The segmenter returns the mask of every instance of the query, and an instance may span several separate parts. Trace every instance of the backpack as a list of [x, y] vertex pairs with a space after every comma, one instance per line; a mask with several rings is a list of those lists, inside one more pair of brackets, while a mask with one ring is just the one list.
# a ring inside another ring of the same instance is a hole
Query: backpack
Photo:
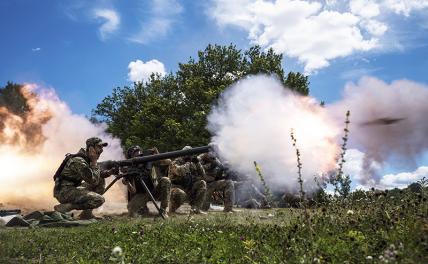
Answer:
[[87, 156], [83, 154], [80, 153], [74, 154], [67, 153], [64, 159], [55, 173], [53, 177], [54, 181], [63, 179], [74, 182], [77, 185], [75, 186], [80, 185], [81, 181], [77, 182], [76, 179], [67, 178], [61, 177], [61, 174], [67, 163], [70, 159], [76, 157], [80, 157], [84, 159], [85, 161], [89, 163], [89, 160]]

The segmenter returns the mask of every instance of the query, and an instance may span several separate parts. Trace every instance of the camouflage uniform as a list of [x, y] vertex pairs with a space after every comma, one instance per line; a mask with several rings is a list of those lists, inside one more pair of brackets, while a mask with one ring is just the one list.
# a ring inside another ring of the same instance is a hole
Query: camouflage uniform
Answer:
[[[125, 168], [124, 170], [125, 176], [128, 172], [130, 177], [126, 177], [126, 183], [128, 186], [128, 204], [127, 206], [129, 215], [134, 217], [140, 214], [148, 214], [149, 212], [147, 204], [151, 200], [149, 195], [144, 188], [140, 181], [143, 180], [155, 199], [160, 201], [160, 208], [165, 212], [169, 205], [171, 189], [171, 182], [169, 178], [162, 174], [160, 167], [166, 167], [172, 162], [168, 159], [162, 160], [139, 165], [134, 167]], [[128, 159], [137, 156], [129, 153], [131, 149], [138, 152], [142, 149], [136, 145], [128, 150]]]
[[174, 212], [183, 204], [186, 199], [190, 199], [190, 204], [195, 212], [199, 213], [203, 205], [205, 199], [207, 188], [206, 182], [204, 181], [205, 175], [204, 169], [196, 157], [181, 157], [174, 160], [170, 165], [168, 174], [173, 186], [171, 193], [171, 201], [170, 212]]
[[207, 183], [207, 192], [205, 202], [203, 208], [204, 210], [208, 210], [210, 206], [211, 200], [214, 192], [221, 192], [223, 195], [224, 207], [224, 211], [228, 212], [231, 211], [234, 203], [234, 196], [235, 194], [233, 181], [224, 179], [223, 174], [223, 166], [218, 158], [215, 157], [213, 153], [204, 153], [199, 156], [199, 158], [206, 174], [205, 179]]
[[166, 211], [169, 205], [171, 189], [171, 183], [170, 179], [166, 177], [158, 176], [156, 172], [156, 165], [152, 165], [154, 166], [150, 168], [139, 168], [140, 176], [132, 176], [127, 179], [130, 185], [136, 190], [134, 194], [130, 189], [132, 189], [128, 187], [128, 203], [127, 207], [130, 216], [136, 216], [139, 214], [147, 214], [149, 211], [147, 205], [148, 202], [151, 201], [149, 194], [145, 190], [139, 180], [143, 179], [155, 199], [160, 201], [160, 208]]
[[86, 152], [83, 148], [79, 150], [78, 154], [82, 155], [83, 157], [75, 157], [68, 160], [59, 177], [55, 180], [54, 197], [62, 204], [69, 203], [73, 205], [73, 209], [81, 210], [92, 209], [96, 208], [102, 205], [105, 201], [104, 197], [101, 195], [104, 191], [105, 185], [105, 180], [101, 177], [99, 166], [91, 167], [87, 158], [82, 158], [86, 156]]
[[257, 187], [249, 180], [241, 181], [234, 183], [237, 198], [236, 202], [240, 207], [245, 208], [250, 208], [254, 209], [263, 208], [271, 208], [265, 195], [261, 193]]

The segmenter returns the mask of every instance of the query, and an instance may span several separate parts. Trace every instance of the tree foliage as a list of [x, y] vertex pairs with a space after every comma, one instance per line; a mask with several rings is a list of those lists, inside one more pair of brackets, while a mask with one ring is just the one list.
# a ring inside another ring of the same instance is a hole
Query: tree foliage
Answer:
[[0, 87], [0, 107], [4, 107], [8, 109], [8, 111], [9, 111], [17, 115], [21, 115], [29, 110], [29, 107], [27, 103], [27, 99], [25, 98], [21, 92], [21, 90], [23, 86], [19, 84], [16, 84], [8, 81], [5, 87]]
[[198, 146], [209, 143], [210, 134], [206, 129], [207, 121], [207, 115], [223, 91], [229, 86], [238, 80], [248, 75], [261, 73], [275, 76], [285, 85], [299, 93], [307, 96], [309, 83], [307, 77], [299, 73], [289, 73], [286, 78], [281, 64], [282, 60], [282, 55], [274, 53], [272, 49], [265, 52], [257, 45], [246, 51], [239, 50], [233, 45], [226, 46], [214, 45], [208, 45], [206, 49], [198, 52], [197, 59], [190, 57], [187, 63], [180, 63], [176, 74], [171, 73], [163, 77], [153, 74], [148, 82], [144, 83], [138, 82], [132, 87], [115, 88], [111, 94], [103, 99], [93, 112], [93, 117], [108, 124], [108, 131], [122, 140], [122, 144], [126, 147], [136, 144], [146, 147], [156, 146], [163, 151], [179, 149], [186, 145]]

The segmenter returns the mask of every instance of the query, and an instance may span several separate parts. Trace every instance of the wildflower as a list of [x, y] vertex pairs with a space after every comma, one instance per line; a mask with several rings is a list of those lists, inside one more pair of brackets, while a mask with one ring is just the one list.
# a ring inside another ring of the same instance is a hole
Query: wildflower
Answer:
[[143, 236], [144, 234], [144, 229], [141, 229], [139, 232], [140, 236]]
[[347, 213], [349, 215], [353, 215], [354, 213], [354, 211], [352, 210], [348, 210]]
[[369, 260], [373, 260], [373, 257], [371, 256], [367, 256], [366, 259]]
[[119, 257], [122, 256], [123, 252], [121, 248], [122, 247], [117, 246], [115, 247], [114, 247], [111, 254], [115, 257]]
[[246, 240], [245, 239], [245, 237], [241, 235], [239, 239], [242, 241]]

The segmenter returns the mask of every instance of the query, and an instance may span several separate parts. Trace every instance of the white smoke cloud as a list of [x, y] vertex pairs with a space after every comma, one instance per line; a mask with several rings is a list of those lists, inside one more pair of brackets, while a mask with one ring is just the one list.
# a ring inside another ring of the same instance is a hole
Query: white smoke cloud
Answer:
[[94, 10], [94, 15], [93, 13], [94, 18], [99, 19], [103, 19], [104, 21], [99, 30], [100, 36], [102, 40], [105, 40], [107, 37], [118, 29], [120, 24], [120, 16], [116, 10], [112, 9], [107, 9], [103, 8], [105, 9], [98, 9]]
[[[426, 120], [428, 113], [428, 86], [407, 80], [398, 80], [389, 84], [373, 77], [363, 77], [357, 84], [349, 83], [345, 88], [343, 98], [335, 103], [320, 107], [316, 100], [310, 97], [302, 97], [294, 94], [284, 87], [275, 79], [264, 76], [245, 78], [227, 89], [222, 95], [219, 104], [215, 106], [208, 118], [209, 123], [208, 128], [213, 135], [212, 142], [218, 145], [221, 158], [227, 161], [238, 172], [256, 177], [253, 161], [257, 161], [260, 165], [269, 185], [276, 190], [297, 190], [297, 168], [296, 155], [290, 139], [290, 129], [294, 128], [298, 147], [302, 156], [304, 187], [309, 192], [314, 185], [313, 176], [337, 169], [336, 160], [340, 150], [338, 146], [342, 141], [345, 116], [346, 111], [350, 110], [349, 140], [345, 157], [344, 174], [350, 175], [354, 185], [366, 188], [374, 187], [382, 189], [397, 187], [402, 188], [426, 175], [426, 167], [417, 168], [416, 159], [422, 156], [428, 149], [426, 138], [428, 127]], [[415, 171], [384, 175], [381, 169], [392, 164], [397, 171], [403, 168], [415, 167]]]
[[376, 185], [383, 179], [380, 174], [380, 169], [386, 164], [392, 163], [398, 168], [411, 166], [416, 167], [416, 159], [422, 155], [428, 148], [426, 137], [428, 130], [428, 126], [425, 120], [428, 113], [428, 106], [426, 102], [428, 98], [428, 86], [407, 80], [397, 80], [389, 84], [373, 77], [364, 77], [356, 84], [350, 83], [345, 87], [343, 100], [327, 106], [331, 116], [337, 120], [345, 110], [349, 109], [351, 113], [350, 138], [350, 147], [355, 148], [364, 153], [363, 164], [363, 175], [357, 176], [362, 185]]
[[[120, 146], [120, 141], [105, 132], [105, 124], [97, 125], [93, 124], [84, 116], [73, 114], [67, 105], [56, 96], [54, 90], [39, 88], [37, 90], [39, 101], [35, 107], [41, 110], [47, 110], [52, 113], [52, 117], [47, 123], [42, 126], [42, 134], [46, 139], [37, 152], [27, 150], [15, 145], [9, 145], [5, 144], [0, 146], [0, 166], [2, 169], [0, 176], [0, 202], [6, 205], [13, 205], [21, 207], [23, 209], [51, 209], [54, 204], [58, 203], [53, 196], [53, 189], [54, 185], [53, 176], [56, 170], [64, 158], [66, 153], [76, 153], [81, 147], [85, 147], [85, 142], [87, 138], [97, 136], [110, 144], [105, 149], [101, 156], [101, 160], [108, 159], [123, 159], [122, 150]], [[124, 201], [125, 195], [118, 184], [108, 195], [106, 200], [109, 202], [120, 201]]]
[[383, 42], [383, 37], [392, 24], [389, 18], [391, 14], [409, 16], [412, 11], [421, 10], [428, 7], [428, 2], [423, 0], [392, 0], [374, 1], [364, 0], [330, 1], [280, 0], [269, 1], [265, 0], [238, 0], [234, 1], [222, 0], [213, 0], [207, 13], [221, 26], [234, 26], [244, 29], [248, 34], [248, 38], [254, 43], [266, 48], [271, 47], [277, 52], [298, 59], [303, 65], [307, 74], [328, 66], [331, 60], [385, 47], [391, 44]]
[[164, 76], [166, 73], [165, 68], [163, 63], [155, 59], [145, 62], [144, 62], [140, 60], [131, 61], [128, 66], [129, 71], [128, 76], [129, 80], [133, 81], [134, 82], [147, 82], [149, 79], [152, 73], [156, 73], [162, 75], [160, 76]]
[[213, 109], [208, 118], [209, 128], [213, 135], [212, 142], [218, 146], [220, 157], [228, 162], [231, 167], [239, 172], [257, 178], [253, 161], [257, 161], [260, 166], [268, 184], [276, 191], [296, 190], [298, 185], [297, 178], [297, 161], [296, 152], [292, 145], [290, 130], [294, 129], [298, 147], [302, 156], [304, 185], [307, 191], [316, 186], [314, 176], [335, 168], [335, 161], [339, 149], [334, 140], [341, 129], [329, 118], [325, 109], [319, 106], [319, 102], [309, 97], [304, 97], [294, 94], [275, 79], [265, 76], [253, 76], [240, 81], [225, 91], [218, 106]]

